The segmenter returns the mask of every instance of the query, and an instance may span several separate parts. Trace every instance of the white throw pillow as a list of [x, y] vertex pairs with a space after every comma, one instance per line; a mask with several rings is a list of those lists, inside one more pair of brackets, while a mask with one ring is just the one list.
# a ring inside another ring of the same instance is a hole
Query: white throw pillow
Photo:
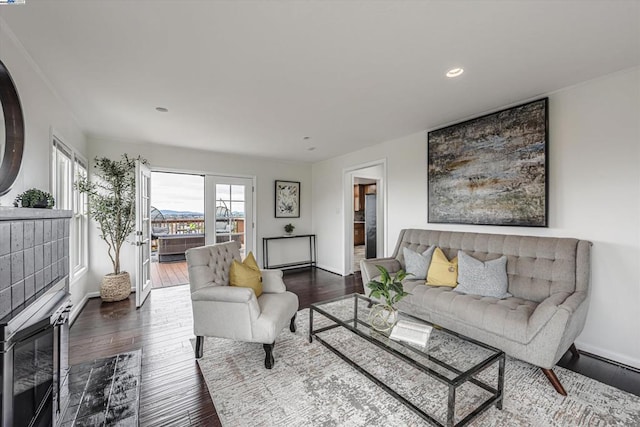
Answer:
[[405, 264], [405, 271], [413, 275], [408, 277], [408, 279], [417, 279], [426, 280], [427, 272], [436, 246], [431, 246], [421, 254], [412, 250], [407, 248], [403, 248], [403, 253]]
[[508, 292], [508, 279], [506, 270], [507, 260], [507, 256], [503, 256], [497, 259], [484, 262], [476, 259], [462, 251], [458, 251], [458, 285], [455, 289], [455, 291], [468, 294], [492, 297], [502, 299], [512, 296]]

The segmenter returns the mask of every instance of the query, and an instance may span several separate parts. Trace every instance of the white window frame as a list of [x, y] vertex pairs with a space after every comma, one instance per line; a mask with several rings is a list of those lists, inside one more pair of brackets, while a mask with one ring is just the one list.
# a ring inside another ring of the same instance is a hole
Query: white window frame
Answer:
[[[56, 209], [72, 210], [72, 217], [70, 222], [69, 251], [70, 281], [72, 282], [88, 270], [88, 225], [89, 221], [88, 214], [87, 196], [76, 189], [74, 185], [80, 175], [88, 176], [88, 161], [71, 147], [63, 143], [58, 136], [52, 135], [51, 185], [52, 193], [56, 201]], [[59, 170], [61, 155], [69, 161], [69, 168], [61, 174]]]

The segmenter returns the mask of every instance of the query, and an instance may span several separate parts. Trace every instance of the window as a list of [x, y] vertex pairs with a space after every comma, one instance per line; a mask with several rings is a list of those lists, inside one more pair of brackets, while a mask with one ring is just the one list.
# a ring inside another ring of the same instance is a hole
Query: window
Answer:
[[88, 226], [87, 197], [75, 189], [74, 183], [80, 178], [87, 176], [87, 162], [80, 156], [54, 136], [53, 140], [52, 161], [52, 187], [57, 209], [71, 210], [73, 214], [70, 227], [70, 246], [69, 250], [70, 268], [70, 276], [71, 280], [79, 275], [86, 269], [88, 256], [87, 246]]

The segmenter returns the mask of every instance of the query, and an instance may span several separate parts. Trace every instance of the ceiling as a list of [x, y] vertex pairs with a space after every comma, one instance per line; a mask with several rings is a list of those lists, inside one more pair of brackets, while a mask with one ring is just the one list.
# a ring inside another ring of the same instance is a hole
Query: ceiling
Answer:
[[[451, 123], [622, 69], [640, 65], [640, 1], [502, 1], [197, 1], [131, 0], [127, 1], [51, 0], [27, 0], [26, 5], [0, 6], [0, 24], [12, 31], [89, 136], [172, 145], [309, 162], [322, 160], [398, 137]], [[444, 76], [451, 67], [464, 67], [464, 74], [453, 80]], [[168, 107], [169, 113], [156, 112], [155, 107]]]

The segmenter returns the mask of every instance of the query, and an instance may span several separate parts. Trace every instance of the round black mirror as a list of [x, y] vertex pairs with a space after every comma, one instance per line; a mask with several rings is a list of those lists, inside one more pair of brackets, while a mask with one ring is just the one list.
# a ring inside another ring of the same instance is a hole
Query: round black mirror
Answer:
[[4, 64], [0, 60], [0, 105], [2, 112], [0, 123], [0, 196], [8, 193], [19, 172], [23, 154], [24, 146], [24, 124], [22, 111], [19, 98], [15, 86], [7, 69]]

